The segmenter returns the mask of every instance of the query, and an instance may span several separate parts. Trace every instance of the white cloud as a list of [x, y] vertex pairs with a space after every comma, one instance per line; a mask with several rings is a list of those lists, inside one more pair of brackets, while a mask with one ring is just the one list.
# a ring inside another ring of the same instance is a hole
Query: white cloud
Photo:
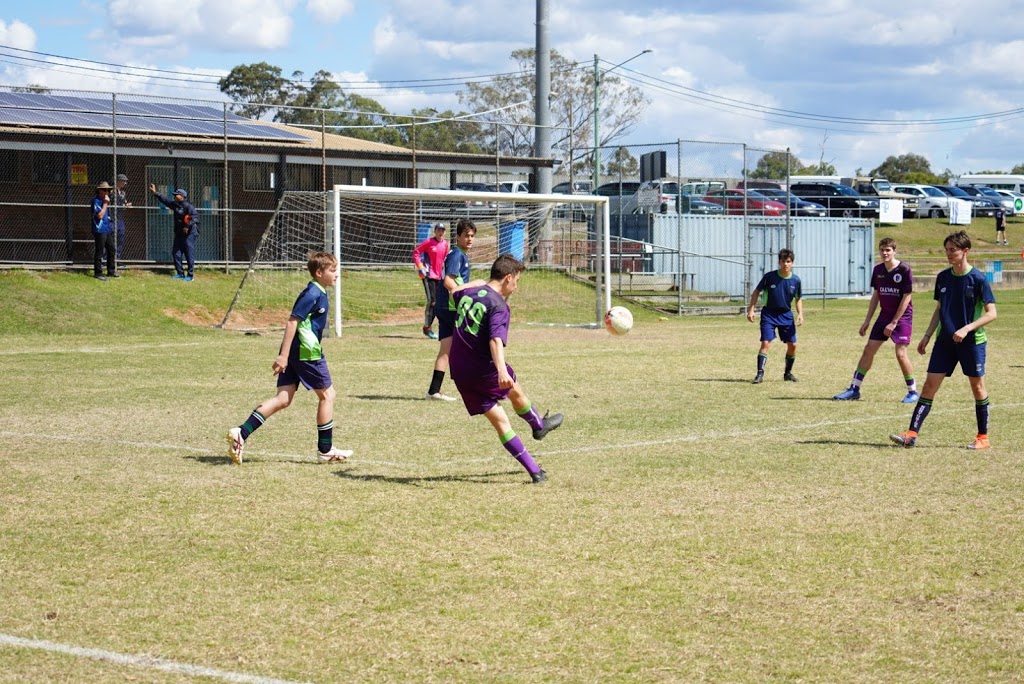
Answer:
[[0, 20], [0, 44], [19, 49], [34, 49], [36, 45], [36, 36], [35, 32], [29, 25], [17, 20], [13, 20], [8, 24]]
[[186, 54], [194, 49], [217, 50], [279, 49], [287, 46], [291, 38], [293, 23], [291, 13], [297, 0], [180, 0], [170, 7], [156, 0], [111, 0], [108, 7], [110, 22], [123, 43], [139, 47], [166, 48]]
[[354, 11], [354, 0], [308, 0], [307, 9], [317, 20], [321, 22], [332, 23], [336, 22], [343, 17], [350, 14]]

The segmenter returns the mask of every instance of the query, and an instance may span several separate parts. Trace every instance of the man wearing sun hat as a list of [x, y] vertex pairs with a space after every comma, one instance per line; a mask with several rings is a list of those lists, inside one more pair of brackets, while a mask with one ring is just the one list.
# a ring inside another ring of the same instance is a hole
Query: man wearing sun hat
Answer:
[[[111, 185], [104, 181], [96, 186], [95, 196], [92, 202], [92, 220], [91, 227], [94, 240], [94, 277], [104, 281], [111, 277], [117, 278], [116, 261], [114, 237], [109, 210]], [[107, 276], [103, 275], [102, 269], [104, 253], [106, 254]]]
[[[197, 209], [187, 201], [188, 194], [185, 189], [179, 188], [175, 190], [173, 200], [169, 199], [157, 192], [155, 184], [150, 184], [149, 188], [159, 202], [163, 204], [173, 212], [174, 226], [174, 239], [172, 252], [175, 266], [175, 279], [182, 279], [188, 282], [192, 281], [194, 277], [194, 255], [199, 229], [199, 217]], [[183, 260], [183, 254], [187, 270], [187, 274], [184, 269]]]

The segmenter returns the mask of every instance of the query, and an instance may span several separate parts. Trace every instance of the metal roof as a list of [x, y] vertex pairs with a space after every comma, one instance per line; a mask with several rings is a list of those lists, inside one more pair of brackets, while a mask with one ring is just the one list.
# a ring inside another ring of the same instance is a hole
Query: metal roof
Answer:
[[307, 140], [305, 136], [264, 122], [254, 121], [225, 111], [215, 106], [126, 99], [98, 98], [19, 92], [0, 92], [0, 125], [23, 125], [37, 127], [54, 127], [129, 132], [214, 136], [223, 137], [226, 131], [229, 138], [240, 138], [299, 141]]

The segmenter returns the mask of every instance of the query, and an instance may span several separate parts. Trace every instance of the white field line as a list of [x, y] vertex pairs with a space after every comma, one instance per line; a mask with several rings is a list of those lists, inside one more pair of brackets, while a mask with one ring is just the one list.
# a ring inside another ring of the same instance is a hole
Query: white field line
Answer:
[[131, 655], [91, 648], [87, 648], [57, 643], [43, 640], [27, 639], [0, 633], [0, 646], [40, 650], [78, 657], [94, 659], [143, 669], [158, 670], [188, 676], [213, 678], [243, 684], [301, 684], [293, 681], [251, 675], [177, 662], [147, 655]]
[[0, 356], [59, 354], [104, 354], [116, 352], [121, 353], [147, 349], [161, 349], [187, 347], [214, 346], [199, 342], [182, 342], [180, 343], [144, 343], [132, 345], [112, 346], [90, 346], [71, 349], [57, 349], [5, 350], [0, 351]]
[[[585, 445], [573, 448], [538, 451], [531, 451], [532, 455], [542, 456], [589, 453], [614, 450], [618, 451], [631, 449], [725, 439], [738, 440], [765, 435], [821, 429], [837, 426], [896, 420], [899, 416], [881, 415], [843, 420], [821, 421], [757, 429], [748, 429], [722, 432], [695, 433], [654, 440], [612, 444]], [[171, 444], [117, 440], [106, 437], [18, 432], [9, 430], [0, 430], [0, 438], [29, 439], [44, 441], [54, 441], [112, 444], [130, 448], [187, 452], [205, 455], [226, 455], [226, 447], [215, 449]], [[273, 459], [299, 463], [314, 462], [314, 457], [292, 453], [253, 451], [245, 452], [250, 456], [256, 456], [260, 459]], [[423, 464], [359, 458], [353, 455], [344, 463], [399, 468], [422, 468]], [[453, 459], [433, 461], [437, 466], [453, 466], [501, 461], [509, 456], [504, 453], [498, 456], [473, 459]], [[973, 412], [973, 406], [932, 411], [930, 415], [937, 416]], [[1024, 403], [996, 405], [997, 410], [1024, 408]]]

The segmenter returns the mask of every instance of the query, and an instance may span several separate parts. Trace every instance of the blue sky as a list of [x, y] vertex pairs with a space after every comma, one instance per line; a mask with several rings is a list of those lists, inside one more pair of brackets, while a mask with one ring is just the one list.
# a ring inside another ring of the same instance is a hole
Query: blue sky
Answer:
[[[634, 0], [550, 0], [550, 42], [561, 54], [589, 65], [598, 53], [606, 66], [620, 62], [645, 49], [654, 50], [618, 72], [643, 88], [651, 102], [641, 123], [622, 143], [666, 142], [678, 139], [741, 142], [756, 147], [792, 150], [803, 162], [830, 161], [843, 175], [873, 168], [891, 154], [921, 153], [936, 171], [1006, 170], [1024, 161], [1024, 138], [1018, 134], [1024, 105], [1024, 23], [1018, 3], [996, 0], [957, 1], [805, 0], [747, 2]], [[462, 109], [453, 88], [393, 87], [387, 82], [475, 76], [512, 71], [511, 51], [534, 45], [536, 2], [529, 0], [264, 0], [51, 0], [5, 5], [0, 20], [0, 84], [187, 96], [207, 100], [222, 99], [209, 77], [223, 76], [235, 65], [265, 61], [285, 72], [329, 70], [340, 81], [364, 83], [361, 93], [378, 100], [394, 113], [408, 113], [411, 108]], [[138, 76], [112, 65], [87, 69], [64, 58], [162, 70]]]

